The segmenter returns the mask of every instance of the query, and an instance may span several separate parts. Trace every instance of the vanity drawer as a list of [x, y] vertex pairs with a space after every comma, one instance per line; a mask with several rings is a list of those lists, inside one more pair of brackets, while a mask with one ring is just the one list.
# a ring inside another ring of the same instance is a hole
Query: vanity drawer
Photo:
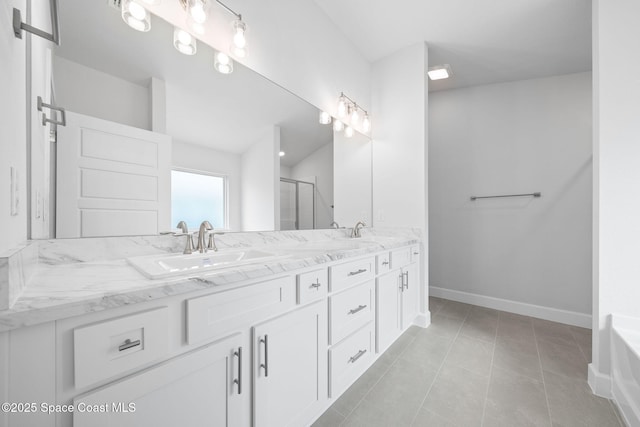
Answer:
[[390, 271], [391, 265], [390, 260], [391, 260], [389, 252], [385, 252], [385, 253], [377, 255], [376, 258], [376, 263], [377, 267], [376, 271], [378, 275]]
[[414, 245], [416, 246], [412, 246], [411, 249], [410, 258], [411, 262], [418, 262], [420, 259], [421, 252], [420, 250], [420, 246], [418, 245]]
[[391, 252], [391, 261], [393, 269], [401, 268], [407, 265], [411, 262], [411, 248], [407, 247], [406, 248], [396, 249]]
[[367, 258], [344, 263], [330, 267], [329, 271], [331, 292], [335, 292], [353, 285], [373, 278], [374, 274], [375, 256]]
[[373, 281], [369, 281], [336, 295], [331, 296], [329, 302], [330, 324], [329, 339], [331, 344], [336, 344], [344, 338], [373, 319], [372, 300]]
[[330, 380], [329, 389], [329, 395], [333, 398], [339, 396], [342, 391], [348, 386], [369, 366], [371, 357], [373, 356], [373, 328], [371, 323], [347, 338], [339, 344], [331, 348], [329, 352], [329, 376]]
[[236, 289], [186, 300], [187, 336], [187, 343], [191, 344], [220, 337], [244, 327], [248, 327], [251, 323], [282, 312], [294, 306], [296, 301], [295, 292], [295, 278], [291, 276], [271, 280]]
[[162, 307], [157, 309], [114, 319], [74, 329], [74, 363], [75, 385], [77, 389], [112, 377], [162, 358], [168, 353], [168, 307]]
[[326, 268], [322, 269], [300, 274], [297, 275], [298, 300], [298, 304], [304, 304], [319, 299], [324, 298], [328, 292], [328, 273]]

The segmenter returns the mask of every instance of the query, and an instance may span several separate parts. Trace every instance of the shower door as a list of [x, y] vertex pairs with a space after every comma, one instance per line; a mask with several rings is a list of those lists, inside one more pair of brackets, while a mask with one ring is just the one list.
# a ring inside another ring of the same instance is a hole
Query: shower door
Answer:
[[280, 218], [281, 230], [306, 230], [315, 228], [315, 186], [313, 183], [285, 178], [281, 178], [280, 183]]

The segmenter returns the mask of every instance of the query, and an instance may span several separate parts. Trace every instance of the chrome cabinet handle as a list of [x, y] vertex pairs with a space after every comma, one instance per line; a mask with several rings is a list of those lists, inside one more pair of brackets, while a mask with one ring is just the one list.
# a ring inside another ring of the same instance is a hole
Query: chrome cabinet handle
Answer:
[[260, 368], [263, 368], [265, 373], [265, 377], [268, 377], [268, 335], [265, 334], [264, 338], [260, 338], [260, 343], [264, 343], [264, 363], [260, 365]]
[[382, 265], [389, 265], [389, 261], [384, 261], [383, 260]]
[[321, 287], [321, 285], [319, 281], [319, 279], [317, 279], [316, 283], [312, 283], [310, 286], [310, 288], [314, 288], [317, 289]]
[[366, 353], [367, 351], [365, 348], [364, 350], [360, 350], [357, 354], [353, 356], [349, 359], [349, 363], [354, 363]]
[[135, 341], [131, 341], [130, 339], [126, 339], [123, 344], [122, 344], [118, 347], [120, 352], [121, 351], [122, 351], [141, 345], [141, 340], [139, 339]]
[[352, 276], [357, 275], [363, 273], [367, 271], [367, 269], [360, 269], [354, 272], [353, 271], [348, 273], [348, 276]]
[[242, 392], [242, 347], [239, 347], [238, 350], [233, 353], [234, 357], [238, 357], [238, 377], [232, 383], [237, 384], [238, 388], [238, 394], [239, 396]]
[[414, 255], [418, 255], [421, 253], [417, 252], [413, 252]]
[[409, 287], [409, 278], [408, 276], [409, 272], [404, 272], [403, 275], [403, 285], [407, 290]]
[[400, 283], [399, 287], [400, 291], [404, 292], [404, 287], [405, 289], [404, 282], [404, 273], [401, 272], [398, 277], [399, 283]]
[[353, 309], [352, 309], [347, 313], [350, 314], [354, 314], [366, 308], [368, 306], [366, 305], [359, 305], [357, 308]]

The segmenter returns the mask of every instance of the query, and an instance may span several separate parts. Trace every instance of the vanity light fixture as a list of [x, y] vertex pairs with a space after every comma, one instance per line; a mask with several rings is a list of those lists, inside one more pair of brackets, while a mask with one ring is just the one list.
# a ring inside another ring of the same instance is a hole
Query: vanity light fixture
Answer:
[[365, 133], [368, 133], [371, 129], [371, 122], [369, 117], [368, 114], [365, 114], [365, 115], [362, 122], [362, 128]]
[[329, 113], [324, 111], [320, 111], [319, 116], [319, 123], [325, 125], [330, 124], [332, 120], [332, 118]]
[[348, 107], [347, 106], [347, 100], [343, 93], [341, 95], [338, 100], [337, 109], [337, 114], [339, 118], [342, 118], [346, 116]]
[[345, 127], [344, 123], [342, 121], [338, 120], [334, 120], [333, 125], [333, 130], [337, 132], [338, 132], [342, 131]]
[[349, 138], [353, 137], [354, 133], [354, 129], [350, 126], [347, 126], [345, 129], [345, 135], [348, 139]]
[[434, 66], [429, 68], [427, 73], [430, 80], [437, 80], [446, 79], [452, 76], [452, 72], [451, 68], [449, 64], [445, 64], [441, 65]]
[[242, 20], [241, 15], [237, 15], [238, 18], [231, 23], [233, 30], [233, 41], [230, 48], [231, 52], [238, 57], [242, 58], [246, 57], [247, 53], [246, 48], [247, 45], [246, 34], [248, 28], [246, 24]]
[[353, 107], [351, 109], [351, 116], [350, 120], [352, 125], [354, 125], [358, 123], [360, 117], [359, 116], [357, 104], [354, 103]]
[[138, 0], [122, 0], [121, 7], [121, 15], [123, 20], [132, 28], [138, 31], [145, 32], [149, 31], [151, 27], [150, 18], [150, 14], [142, 5]]
[[216, 51], [214, 55], [214, 68], [219, 72], [223, 74], [229, 74], [233, 72], [233, 60], [225, 53], [220, 51]]
[[180, 28], [176, 27], [174, 29], [174, 47], [180, 52], [186, 55], [193, 55], [196, 53], [197, 49], [196, 39], [190, 34], [186, 31]]
[[[348, 122], [352, 133], [355, 127], [366, 133], [370, 131], [371, 127], [371, 120], [368, 112], [361, 107], [352, 99], [342, 92], [341, 93], [338, 99], [337, 112], [338, 117], [344, 117], [348, 116], [349, 120]], [[362, 123], [358, 122], [362, 119]]]

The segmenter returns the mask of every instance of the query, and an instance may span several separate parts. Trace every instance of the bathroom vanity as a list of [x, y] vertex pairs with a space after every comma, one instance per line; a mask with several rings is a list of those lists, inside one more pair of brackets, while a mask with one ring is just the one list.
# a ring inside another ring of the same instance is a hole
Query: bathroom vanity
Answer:
[[[366, 229], [360, 239], [349, 239], [345, 230], [232, 234], [218, 237], [219, 255], [257, 249], [275, 256], [265, 260], [152, 279], [137, 260], [179, 257], [182, 240], [172, 236], [39, 242], [39, 264], [25, 289], [11, 309], [0, 312], [0, 345], [0, 377], [6, 385], [0, 400], [16, 404], [0, 417], [1, 425], [22, 426], [198, 426], [202, 425], [257, 426], [304, 426], [313, 423], [411, 324], [428, 325], [421, 269], [421, 235], [413, 229], [382, 233]], [[82, 250], [93, 243], [111, 255], [92, 255]], [[112, 250], [115, 239], [122, 239], [125, 247]], [[192, 259], [207, 257], [196, 253]]]

